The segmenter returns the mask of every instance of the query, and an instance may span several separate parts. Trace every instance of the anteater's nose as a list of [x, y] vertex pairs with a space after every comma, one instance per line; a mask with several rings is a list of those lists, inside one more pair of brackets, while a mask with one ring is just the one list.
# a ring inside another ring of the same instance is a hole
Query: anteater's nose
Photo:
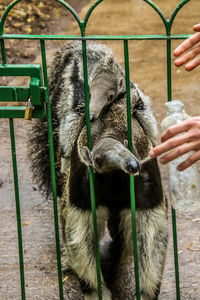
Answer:
[[139, 171], [140, 171], [141, 167], [139, 163], [136, 159], [132, 158], [130, 158], [129, 162], [128, 160], [127, 168], [128, 172], [135, 174], [136, 173]]

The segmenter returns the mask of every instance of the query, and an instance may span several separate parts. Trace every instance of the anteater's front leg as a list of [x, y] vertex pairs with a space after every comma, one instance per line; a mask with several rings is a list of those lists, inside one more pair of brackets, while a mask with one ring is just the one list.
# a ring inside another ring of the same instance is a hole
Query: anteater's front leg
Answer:
[[[71, 268], [78, 276], [80, 280], [86, 284], [88, 293], [85, 293], [85, 299], [98, 300], [98, 289], [96, 268], [96, 264], [94, 246], [94, 242], [93, 225], [92, 214], [90, 210], [85, 210], [69, 205], [65, 211], [66, 213], [65, 217], [64, 232], [64, 247], [65, 249], [63, 259], [63, 268], [66, 269]], [[108, 214], [106, 208], [100, 207], [96, 209], [98, 228], [99, 237], [104, 230], [105, 224]], [[101, 277], [103, 300], [112, 300], [111, 293], [105, 283], [102, 274]]]

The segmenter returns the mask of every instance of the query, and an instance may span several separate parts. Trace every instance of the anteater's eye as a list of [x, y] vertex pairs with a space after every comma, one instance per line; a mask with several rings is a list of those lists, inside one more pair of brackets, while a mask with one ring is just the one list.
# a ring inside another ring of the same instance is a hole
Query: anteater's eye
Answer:
[[105, 155], [96, 155], [96, 158], [95, 156], [94, 160], [96, 167], [101, 168], [105, 157]]
[[109, 103], [113, 101], [114, 99], [114, 94], [113, 93], [109, 95], [108, 96], [108, 101]]

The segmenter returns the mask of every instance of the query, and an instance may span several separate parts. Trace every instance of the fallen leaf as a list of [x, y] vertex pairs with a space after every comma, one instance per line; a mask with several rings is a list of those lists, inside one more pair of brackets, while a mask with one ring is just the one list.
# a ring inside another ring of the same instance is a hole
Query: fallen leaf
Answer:
[[23, 221], [22, 224], [22, 226], [27, 226], [32, 224], [32, 221]]
[[5, 244], [5, 240], [3, 240], [0, 244], [0, 248]]
[[196, 247], [198, 248], [190, 248], [192, 247], [194, 243], [191, 243], [187, 244], [186, 248], [188, 249], [186, 250], [193, 251], [200, 251], [200, 245], [198, 246]]

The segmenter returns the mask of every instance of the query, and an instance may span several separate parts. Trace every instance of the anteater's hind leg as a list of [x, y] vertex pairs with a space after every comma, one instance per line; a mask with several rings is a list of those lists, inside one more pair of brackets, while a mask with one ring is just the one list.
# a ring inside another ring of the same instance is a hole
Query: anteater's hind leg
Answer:
[[[83, 210], [74, 206], [68, 206], [66, 210], [65, 222], [64, 227], [64, 254], [62, 264], [63, 262], [63, 268], [67, 269], [71, 268], [78, 276], [81, 281], [85, 283], [87, 287], [87, 291], [85, 294], [85, 299], [95, 300], [99, 299], [98, 296], [98, 289], [96, 269], [96, 262], [95, 257], [94, 244], [93, 223], [92, 214], [90, 210]], [[97, 217], [98, 229], [99, 237], [104, 231], [105, 227], [105, 223], [107, 219], [108, 215], [107, 209], [102, 207], [98, 207], [96, 211]], [[103, 300], [112, 300], [111, 293], [105, 284], [102, 274], [101, 276], [102, 288]]]
[[[158, 296], [160, 288], [162, 278], [167, 247], [168, 235], [167, 218], [166, 213], [163, 209], [162, 204], [156, 208], [152, 209], [137, 210], [136, 214], [138, 255], [141, 297], [141, 299], [146, 300], [156, 300]], [[126, 258], [131, 256], [133, 252], [132, 235], [132, 226], [131, 213], [130, 209], [126, 209], [121, 212], [120, 227], [120, 231], [123, 232], [123, 238], [125, 243], [125, 247], [123, 248], [122, 259]]]

